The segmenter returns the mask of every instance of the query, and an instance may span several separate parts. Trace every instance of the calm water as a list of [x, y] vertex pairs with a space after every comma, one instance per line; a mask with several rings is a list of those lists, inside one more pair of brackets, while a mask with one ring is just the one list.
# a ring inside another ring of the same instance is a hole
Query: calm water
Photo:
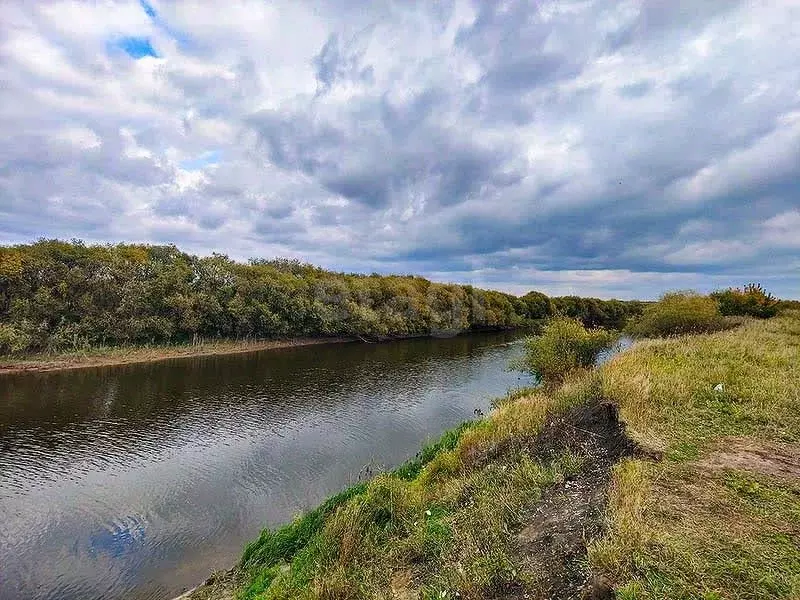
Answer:
[[504, 369], [511, 358], [520, 354], [519, 334], [499, 333], [376, 344], [339, 344], [118, 367], [0, 377], [0, 599], [167, 599], [204, 579], [213, 570], [235, 564], [244, 546], [265, 525], [279, 524], [357, 479], [363, 467], [395, 466], [415, 453], [421, 442], [489, 407], [490, 399], [528, 381]]

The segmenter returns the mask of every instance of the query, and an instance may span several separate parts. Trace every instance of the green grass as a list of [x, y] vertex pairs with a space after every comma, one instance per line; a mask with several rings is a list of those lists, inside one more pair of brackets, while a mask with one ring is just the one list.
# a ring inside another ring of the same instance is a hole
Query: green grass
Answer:
[[618, 586], [619, 597], [640, 599], [661, 598], [796, 598], [800, 590], [800, 487], [796, 483], [731, 469], [719, 472], [699, 471], [694, 465], [669, 462], [659, 466], [629, 460], [619, 467], [616, 474], [617, 489], [611, 505], [611, 534], [592, 545], [591, 556], [594, 568], [611, 576]]
[[506, 465], [493, 464], [470, 474], [456, 477], [423, 474], [424, 480], [406, 481], [390, 474], [380, 476], [330, 515], [323, 527], [296, 553], [287, 568], [281, 569], [280, 555], [272, 554], [278, 561], [251, 561], [249, 583], [241, 594], [242, 598], [379, 598], [392, 588], [399, 594], [412, 592], [420, 597], [451, 597], [478, 598], [492, 590], [519, 577], [515, 563], [508, 550], [507, 532], [515, 525], [524, 506], [538, 498], [542, 490], [576, 468], [577, 462], [567, 455], [543, 466], [526, 456], [520, 456]]
[[[512, 584], [525, 587], [537, 574], [526, 572], [513, 549], [514, 536], [547, 489], [578, 471], [583, 457], [566, 453], [544, 463], [530, 454], [530, 441], [554, 413], [594, 400], [614, 401], [634, 440], [662, 456], [661, 460], [625, 459], [614, 468], [606, 515], [607, 533], [589, 543], [587, 569], [607, 577], [624, 599], [698, 598], [706, 599], [800, 598], [800, 482], [769, 468], [771, 455], [800, 456], [800, 311], [715, 334], [643, 341], [595, 371], [577, 371], [556, 389], [530, 389], [499, 401], [489, 417], [448, 432], [400, 468], [347, 490], [278, 531], [267, 531], [247, 548], [238, 573], [240, 599], [475, 599], [491, 597]], [[755, 452], [764, 462], [730, 459], [746, 457]]]
[[[319, 536], [327, 518], [334, 510], [354, 497], [364, 497], [371, 488], [365, 483], [360, 483], [333, 496], [317, 508], [299, 517], [291, 523], [275, 530], [265, 529], [258, 539], [249, 544], [245, 549], [241, 563], [243, 570], [250, 573], [250, 581], [243, 593], [243, 598], [254, 598], [269, 587], [275, 578], [281, 574], [281, 566], [297, 557], [301, 568], [295, 570], [304, 572], [304, 557], [301, 553], [312, 539]], [[444, 433], [437, 441], [427, 445], [416, 456], [393, 471], [390, 477], [405, 481], [414, 480], [424, 467], [442, 453], [453, 449], [463, 433], [473, 426], [474, 422], [466, 422], [455, 428]], [[378, 521], [385, 520], [391, 513], [378, 513], [372, 516]]]

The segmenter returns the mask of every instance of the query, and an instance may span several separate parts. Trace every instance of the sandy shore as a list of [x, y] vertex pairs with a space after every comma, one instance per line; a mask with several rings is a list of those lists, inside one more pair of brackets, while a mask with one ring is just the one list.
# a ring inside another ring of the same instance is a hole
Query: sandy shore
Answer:
[[300, 338], [277, 340], [245, 341], [227, 341], [211, 342], [200, 345], [118, 348], [91, 350], [84, 353], [74, 353], [59, 355], [41, 355], [18, 359], [0, 358], [0, 375], [28, 372], [42, 372], [160, 361], [179, 358], [242, 353], [311, 345], [338, 343], [355, 341], [351, 338], [338, 337], [336, 338]]

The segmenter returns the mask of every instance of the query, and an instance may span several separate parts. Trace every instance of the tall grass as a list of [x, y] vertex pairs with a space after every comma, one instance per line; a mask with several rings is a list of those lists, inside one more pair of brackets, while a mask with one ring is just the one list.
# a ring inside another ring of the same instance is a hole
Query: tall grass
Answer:
[[277, 531], [266, 531], [246, 549], [240, 569], [244, 580], [239, 598], [256, 599], [413, 597], [418, 598], [481, 598], [525, 577], [512, 554], [508, 532], [518, 526], [524, 509], [537, 501], [545, 488], [577, 471], [581, 459], [565, 453], [543, 463], [529, 455], [520, 440], [539, 430], [558, 401], [541, 395], [513, 402], [494, 411], [491, 418], [464, 425], [443, 435], [441, 439], [422, 450], [418, 456], [394, 471], [341, 493], [313, 511]]

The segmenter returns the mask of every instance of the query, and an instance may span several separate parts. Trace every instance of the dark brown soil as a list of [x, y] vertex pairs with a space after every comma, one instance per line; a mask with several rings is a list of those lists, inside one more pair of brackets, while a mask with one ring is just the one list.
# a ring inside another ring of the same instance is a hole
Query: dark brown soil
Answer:
[[509, 600], [524, 599], [602, 599], [615, 597], [610, 583], [602, 577], [592, 577], [586, 565], [587, 544], [603, 532], [603, 517], [613, 465], [623, 457], [641, 453], [635, 443], [628, 438], [619, 420], [616, 405], [598, 402], [587, 406], [577, 407], [550, 419], [537, 437], [532, 440], [531, 448], [538, 459], [546, 459], [569, 451], [585, 458], [582, 467], [577, 475], [548, 489], [541, 501], [531, 508], [515, 540], [515, 551], [521, 564], [533, 578], [522, 588], [508, 590], [497, 597]]

